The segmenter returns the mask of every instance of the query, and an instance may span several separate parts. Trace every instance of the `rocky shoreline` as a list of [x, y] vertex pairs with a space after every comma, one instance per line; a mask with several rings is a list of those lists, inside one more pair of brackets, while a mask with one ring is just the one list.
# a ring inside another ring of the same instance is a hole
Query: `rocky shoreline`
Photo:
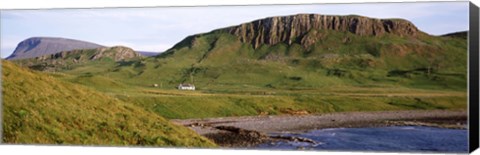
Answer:
[[246, 148], [253, 147], [259, 144], [278, 141], [302, 141], [314, 144], [317, 142], [299, 137], [271, 136], [267, 133], [296, 133], [327, 128], [343, 128], [366, 127], [403, 126], [424, 126], [457, 129], [466, 129], [467, 117], [467, 111], [429, 110], [414, 110], [412, 111], [389, 111], [367, 112], [353, 112], [337, 113], [318, 115], [289, 115], [267, 116], [252, 116], [234, 117], [212, 118], [201, 119], [171, 120], [175, 123], [189, 127], [198, 133], [210, 139], [222, 147], [239, 148]]

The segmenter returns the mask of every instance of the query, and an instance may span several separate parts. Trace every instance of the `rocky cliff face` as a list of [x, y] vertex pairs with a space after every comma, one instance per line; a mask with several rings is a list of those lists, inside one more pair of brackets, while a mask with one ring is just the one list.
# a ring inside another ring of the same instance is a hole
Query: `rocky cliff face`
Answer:
[[143, 56], [139, 53], [130, 48], [122, 46], [114, 46], [116, 47], [104, 48], [99, 48], [97, 52], [91, 58], [91, 60], [94, 60], [107, 57], [112, 59], [115, 61], [126, 60], [138, 57], [142, 57]]
[[77, 49], [90, 49], [104, 47], [104, 46], [88, 42], [70, 39], [63, 38], [45, 37], [33, 37], [20, 42], [17, 46], [14, 52], [10, 56], [6, 58], [10, 60], [21, 59], [32, 58], [44, 55], [52, 54], [57, 53], [64, 51], [69, 51]]
[[[357, 35], [366, 36], [379, 36], [387, 34], [392, 34], [407, 37], [415, 37], [423, 32], [419, 31], [411, 22], [400, 19], [376, 19], [359, 16], [333, 16], [313, 14], [300, 14], [298, 15], [286, 16], [266, 18], [243, 24], [218, 30], [216, 31], [226, 32], [238, 36], [242, 42], [251, 43], [255, 49], [256, 48], [263, 44], [271, 45], [283, 42], [289, 44], [293, 43], [313, 29], [318, 30], [332, 30], [346, 32], [350, 32]], [[310, 40], [306, 39], [302, 40], [303, 43], [313, 42], [316, 40]]]

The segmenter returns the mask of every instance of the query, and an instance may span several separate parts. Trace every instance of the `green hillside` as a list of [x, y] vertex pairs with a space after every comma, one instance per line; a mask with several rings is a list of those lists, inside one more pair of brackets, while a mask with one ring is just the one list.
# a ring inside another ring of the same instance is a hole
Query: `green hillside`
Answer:
[[13, 144], [61, 144], [84, 145], [111, 145], [115, 146], [122, 145], [197, 147], [209, 147], [216, 146], [212, 142], [198, 135], [191, 130], [181, 126], [174, 125], [158, 115], [87, 87], [58, 80], [51, 76], [19, 67], [8, 61], [2, 60], [2, 71], [3, 137], [3, 142]]
[[[466, 73], [467, 43], [465, 39], [435, 37], [426, 35], [418, 38], [404, 38], [396, 36], [371, 37], [331, 31], [322, 32], [325, 39], [307, 47], [294, 43], [290, 45], [283, 43], [272, 45], [262, 45], [258, 49], [254, 49], [248, 44], [243, 43], [233, 35], [222, 33], [213, 33], [197, 36], [187, 45], [178, 45], [156, 59], [145, 60], [152, 63], [139, 71], [158, 73], [158, 77], [170, 84], [174, 84], [186, 81], [190, 83], [190, 77], [193, 76], [196, 84], [201, 88], [212, 89], [220, 89], [224, 87], [239, 88], [251, 87], [291, 89], [302, 89], [348, 85], [353, 86], [369, 86], [374, 85], [383, 86], [388, 85], [427, 89], [439, 89], [466, 90]], [[152, 75], [142, 74], [137, 77], [147, 79]], [[311, 34], [315, 34], [317, 30], [312, 30], [306, 37]], [[342, 40], [349, 40], [343, 43]]]

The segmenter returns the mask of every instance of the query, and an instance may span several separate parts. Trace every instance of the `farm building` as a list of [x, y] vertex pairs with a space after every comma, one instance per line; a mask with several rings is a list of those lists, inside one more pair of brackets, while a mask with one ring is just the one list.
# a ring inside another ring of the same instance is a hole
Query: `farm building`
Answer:
[[192, 84], [179, 84], [177, 88], [180, 90], [195, 90], [195, 86]]

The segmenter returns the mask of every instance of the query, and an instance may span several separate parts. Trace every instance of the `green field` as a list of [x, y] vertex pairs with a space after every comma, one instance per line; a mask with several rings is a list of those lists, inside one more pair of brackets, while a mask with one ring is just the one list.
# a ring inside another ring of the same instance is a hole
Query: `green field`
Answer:
[[445, 91], [434, 91], [430, 92], [426, 91], [410, 89], [406, 90], [393, 90], [385, 89], [364, 93], [348, 92], [348, 90], [343, 90], [346, 92], [336, 92], [321, 90], [308, 90], [276, 92], [272, 91], [258, 92], [218, 93], [214, 94], [194, 92], [180, 92], [159, 90], [144, 90], [145, 94], [126, 95], [116, 94], [119, 99], [136, 104], [167, 118], [177, 119], [192, 118], [223, 117], [228, 116], [263, 115], [292, 114], [296, 112], [306, 111], [310, 114], [317, 114], [337, 112], [358, 111], [408, 110], [431, 109], [454, 109], [459, 110], [466, 109], [466, 94], [457, 92]]

